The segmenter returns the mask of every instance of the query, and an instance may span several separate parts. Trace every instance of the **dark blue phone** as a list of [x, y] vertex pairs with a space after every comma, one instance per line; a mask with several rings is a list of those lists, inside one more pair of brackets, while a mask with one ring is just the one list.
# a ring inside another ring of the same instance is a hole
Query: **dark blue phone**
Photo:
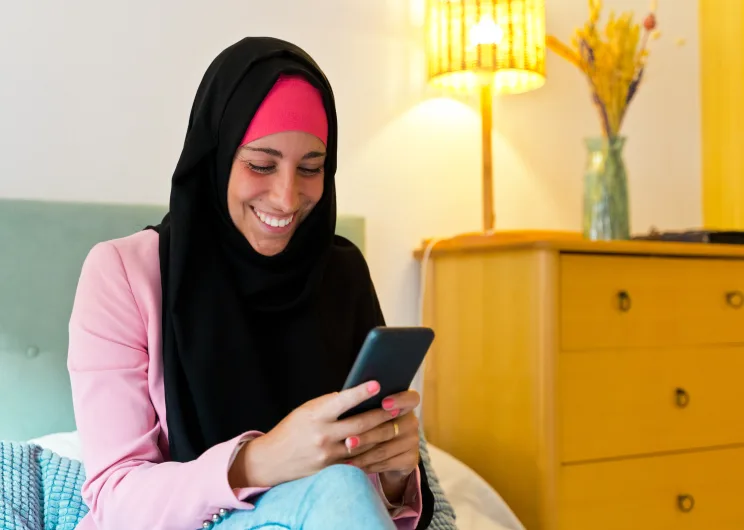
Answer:
[[339, 420], [367, 411], [382, 407], [382, 401], [385, 397], [408, 390], [434, 339], [434, 331], [426, 327], [375, 327], [368, 334], [343, 387], [344, 390], [372, 380], [378, 381], [381, 386], [380, 393], [341, 415]]

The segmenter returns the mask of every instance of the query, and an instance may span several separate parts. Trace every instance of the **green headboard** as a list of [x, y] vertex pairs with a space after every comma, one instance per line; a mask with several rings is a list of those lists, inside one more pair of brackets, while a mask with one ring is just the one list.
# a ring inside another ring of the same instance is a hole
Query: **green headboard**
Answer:
[[[68, 322], [82, 263], [90, 249], [98, 242], [129, 235], [161, 220], [166, 207], [138, 205], [48, 202], [0, 199], [0, 440], [25, 440], [56, 432], [70, 431], [75, 429], [66, 361], [68, 337]], [[365, 251], [365, 227], [363, 217], [343, 215], [338, 218], [337, 232], [351, 240]]]

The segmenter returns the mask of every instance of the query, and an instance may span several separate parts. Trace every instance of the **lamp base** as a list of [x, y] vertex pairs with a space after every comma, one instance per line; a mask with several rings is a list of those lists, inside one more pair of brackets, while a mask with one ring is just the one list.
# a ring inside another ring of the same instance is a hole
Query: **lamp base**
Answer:
[[483, 228], [484, 232], [493, 231], [495, 224], [494, 201], [492, 154], [492, 92], [490, 82], [481, 86], [482, 154], [482, 188]]

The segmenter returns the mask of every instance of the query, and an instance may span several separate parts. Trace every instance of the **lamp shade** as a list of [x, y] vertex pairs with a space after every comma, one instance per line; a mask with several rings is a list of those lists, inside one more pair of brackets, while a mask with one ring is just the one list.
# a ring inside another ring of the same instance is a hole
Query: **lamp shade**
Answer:
[[522, 93], [542, 86], [545, 82], [546, 41], [545, 34], [545, 0], [427, 0], [426, 26], [428, 77], [431, 84], [451, 89], [470, 91], [485, 83], [491, 82], [495, 93], [508, 94]]

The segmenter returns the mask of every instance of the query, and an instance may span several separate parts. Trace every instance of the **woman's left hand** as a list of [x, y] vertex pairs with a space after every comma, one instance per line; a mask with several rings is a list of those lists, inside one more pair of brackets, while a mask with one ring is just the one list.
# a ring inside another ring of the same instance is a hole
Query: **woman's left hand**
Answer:
[[410, 475], [419, 464], [419, 422], [413, 411], [418, 406], [420, 399], [418, 392], [410, 390], [405, 392], [387, 397], [383, 402], [383, 409], [390, 411], [399, 411], [396, 417], [358, 436], [347, 439], [346, 444], [350, 454], [349, 464], [361, 468], [367, 473], [379, 473], [384, 492], [390, 502], [396, 502], [402, 495]]

